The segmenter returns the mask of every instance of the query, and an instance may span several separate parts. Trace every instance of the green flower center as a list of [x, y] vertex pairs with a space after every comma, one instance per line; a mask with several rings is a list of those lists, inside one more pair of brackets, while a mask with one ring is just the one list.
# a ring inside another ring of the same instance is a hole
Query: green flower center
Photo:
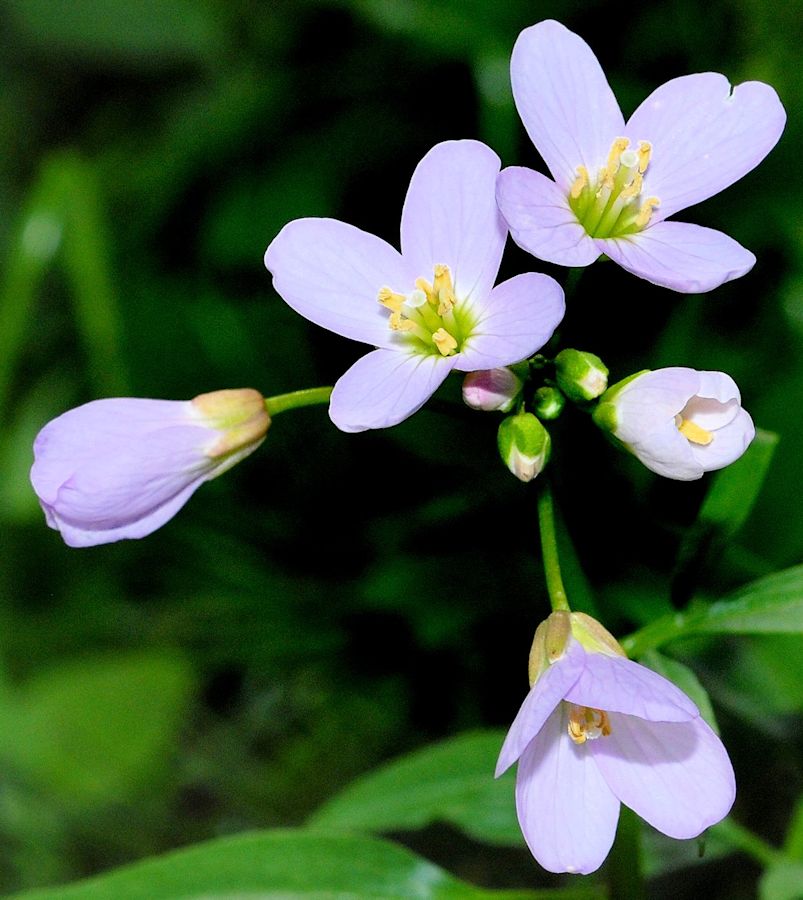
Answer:
[[432, 284], [423, 278], [416, 279], [415, 289], [408, 294], [397, 293], [388, 287], [382, 287], [378, 294], [378, 301], [390, 311], [389, 327], [410, 342], [416, 351], [426, 355], [452, 356], [460, 352], [465, 341], [471, 334], [476, 323], [473, 316], [455, 296], [449, 267], [438, 263], [434, 270], [434, 278]]
[[596, 238], [614, 238], [636, 233], [644, 229], [649, 223], [654, 209], [660, 205], [660, 199], [654, 196], [642, 197], [643, 176], [649, 165], [652, 147], [648, 141], [640, 141], [637, 150], [631, 149], [629, 139], [620, 137], [613, 142], [606, 164], [601, 168], [593, 180], [585, 166], [577, 166], [577, 177], [570, 190], [569, 205], [589, 236]]

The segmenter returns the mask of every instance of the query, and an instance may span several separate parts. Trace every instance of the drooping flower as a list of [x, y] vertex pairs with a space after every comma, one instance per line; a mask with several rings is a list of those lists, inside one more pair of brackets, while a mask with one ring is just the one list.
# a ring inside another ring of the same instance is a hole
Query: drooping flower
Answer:
[[534, 353], [549, 339], [564, 313], [563, 291], [549, 276], [532, 273], [519, 275], [494, 287], [507, 232], [495, 202], [495, 182], [501, 163], [494, 152], [475, 140], [442, 142], [427, 153], [414, 172], [404, 204], [401, 223], [401, 254], [381, 239], [334, 219], [300, 219], [287, 224], [267, 248], [264, 262], [272, 274], [275, 289], [292, 308], [310, 320], [334, 332], [378, 348], [359, 359], [338, 381], [331, 396], [330, 417], [340, 430], [355, 432], [398, 424], [421, 407], [452, 370], [467, 372], [510, 365]]
[[742, 408], [739, 389], [729, 375], [719, 372], [699, 371], [683, 367], [672, 367], [636, 374], [611, 387], [602, 397], [594, 413], [595, 422], [612, 435], [652, 471], [669, 478], [686, 481], [699, 479], [704, 473], [726, 467], [743, 454], [755, 436], [755, 427], [749, 414]]
[[530, 665], [531, 688], [508, 733], [497, 764], [497, 777], [518, 760], [516, 802], [519, 821], [525, 839], [536, 860], [548, 871], [587, 874], [600, 867], [613, 844], [621, 802], [667, 836], [680, 839], [693, 838], [728, 814], [735, 796], [735, 776], [725, 748], [689, 698], [673, 684], [651, 670], [627, 659], [614, 638], [596, 621], [580, 613], [557, 612], [537, 628]]
[[202, 482], [214, 479], [256, 449], [265, 437], [270, 421], [262, 394], [251, 389], [213, 391], [189, 401], [172, 401], [137, 398], [112, 398], [93, 401], [66, 412], [47, 424], [35, 439], [31, 481], [50, 527], [59, 530], [66, 544], [77, 548], [148, 536], [178, 512]]
[[506, 168], [498, 179], [498, 203], [516, 242], [528, 252], [550, 262], [573, 267], [587, 266], [604, 253], [634, 275], [683, 293], [705, 292], [746, 273], [756, 261], [752, 254], [724, 233], [697, 225], [666, 221], [670, 216], [721, 191], [757, 166], [781, 137], [786, 115], [774, 89], [760, 82], [746, 82], [733, 89], [723, 74], [703, 73], [674, 78], [655, 90], [626, 122], [592, 49], [578, 36], [556, 21], [544, 21], [524, 30], [516, 41], [511, 62], [511, 80], [516, 106], [529, 135], [555, 180], [525, 167]]

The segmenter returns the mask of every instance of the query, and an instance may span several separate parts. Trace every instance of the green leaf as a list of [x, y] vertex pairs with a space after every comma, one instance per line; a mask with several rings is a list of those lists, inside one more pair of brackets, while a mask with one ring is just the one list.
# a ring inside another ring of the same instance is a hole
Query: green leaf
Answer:
[[803, 633], [803, 565], [790, 568], [758, 580], [731, 594], [726, 598], [710, 605], [701, 617], [694, 630], [699, 631], [753, 634], [760, 633]]
[[803, 632], [803, 565], [787, 569], [757, 580], [734, 592], [723, 599], [710, 604], [695, 603], [686, 611], [666, 615], [620, 641], [628, 655], [639, 657], [648, 650], [693, 633], [776, 634], [798, 634]]
[[641, 662], [675, 684], [691, 698], [699, 709], [703, 719], [711, 726], [715, 733], [719, 734], [718, 726], [708, 694], [693, 671], [681, 662], [663, 655], [654, 650], [647, 651], [641, 658]]
[[56, 665], [18, 690], [0, 697], [0, 756], [5, 770], [11, 769], [29, 783], [65, 803], [88, 806], [129, 797], [163, 765], [164, 757], [171, 753], [191, 685], [191, 675], [182, 657], [157, 651], [102, 656]]
[[778, 862], [768, 868], [759, 882], [759, 900], [800, 900], [803, 890], [803, 862]]
[[799, 861], [803, 864], [803, 795], [797, 801], [791, 819], [784, 843], [784, 852], [791, 858]]
[[760, 493], [778, 444], [779, 436], [771, 431], [757, 429], [755, 438], [743, 456], [734, 463], [716, 473], [694, 524], [686, 533], [679, 552], [675, 578], [683, 577], [692, 584], [696, 583], [698, 574], [721, 550], [723, 545], [735, 535], [744, 524], [753, 508]]
[[719, 530], [722, 537], [730, 537], [744, 524], [759, 495], [780, 438], [775, 432], [757, 428], [754, 440], [740, 459], [715, 474], [711, 486], [698, 514], [698, 521]]
[[432, 822], [448, 822], [473, 837], [492, 844], [520, 846], [523, 841], [516, 817], [512, 771], [495, 781], [493, 773], [504, 736], [502, 731], [468, 733], [398, 758], [359, 779], [323, 806], [312, 818], [310, 824], [331, 829], [376, 831], [409, 830], [421, 828]]
[[374, 837], [324, 834], [300, 830], [278, 830], [223, 838], [138, 863], [69, 887], [38, 890], [14, 895], [14, 900], [201, 900], [292, 900], [297, 897], [306, 900], [399, 900], [418, 898], [422, 900], [472, 900], [546, 900], [553, 897], [568, 900], [599, 896], [597, 889], [582, 887], [568, 891], [487, 891], [471, 886], [402, 847]]

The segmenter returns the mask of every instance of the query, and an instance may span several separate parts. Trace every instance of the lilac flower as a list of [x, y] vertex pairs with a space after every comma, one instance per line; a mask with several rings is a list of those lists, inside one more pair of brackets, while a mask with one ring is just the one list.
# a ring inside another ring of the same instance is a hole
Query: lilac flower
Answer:
[[202, 394], [191, 401], [172, 401], [131, 398], [102, 399], [74, 408], [46, 424], [35, 440], [31, 480], [50, 527], [60, 531], [65, 543], [76, 548], [147, 536], [177, 514], [200, 484], [221, 474], [260, 446], [270, 423], [262, 395], [250, 388]]
[[508, 733], [498, 760], [497, 777], [518, 760], [516, 799], [519, 822], [526, 841], [537, 861], [548, 871], [588, 874], [600, 867], [613, 844], [621, 802], [625, 804], [655, 828], [673, 838], [690, 839], [726, 816], [735, 798], [735, 776], [725, 748], [686, 694], [658, 674], [626, 658], [620, 647], [599, 623], [580, 613], [555, 613], [538, 628], [533, 648], [532, 687]]
[[755, 436], [755, 428], [749, 414], [742, 408], [739, 388], [728, 374], [718, 372], [698, 371], [682, 366], [638, 373], [611, 387], [601, 398], [594, 415], [595, 423], [610, 433], [652, 471], [669, 478], [686, 481], [699, 479], [705, 472], [723, 468], [738, 459], [745, 451]]
[[664, 221], [670, 216], [719, 192], [756, 167], [781, 137], [786, 115], [774, 89], [760, 82], [746, 82], [733, 89], [725, 77], [712, 72], [674, 78], [654, 91], [626, 122], [592, 49], [578, 36], [555, 21], [543, 21], [521, 32], [510, 60], [512, 87], [517, 108], [529, 135], [555, 179], [519, 166], [505, 169], [498, 178], [498, 202], [516, 243], [537, 257], [563, 266], [588, 266], [604, 253], [634, 275], [683, 293], [705, 292], [746, 273], [754, 265], [755, 257], [726, 234], [692, 224]]
[[337, 333], [378, 348], [359, 359], [336, 383], [330, 402], [330, 418], [341, 430], [353, 432], [396, 425], [421, 407], [452, 370], [465, 372], [511, 365], [534, 353], [549, 339], [564, 313], [563, 291], [551, 277], [532, 273], [519, 275], [494, 287], [507, 232], [495, 202], [495, 182], [500, 166], [499, 158], [486, 146], [473, 140], [443, 142], [429, 151], [416, 168], [407, 193], [401, 220], [401, 253], [377, 237], [335, 219], [300, 219], [287, 224], [267, 248], [264, 262], [273, 275], [274, 288], [292, 308], [310, 320]]

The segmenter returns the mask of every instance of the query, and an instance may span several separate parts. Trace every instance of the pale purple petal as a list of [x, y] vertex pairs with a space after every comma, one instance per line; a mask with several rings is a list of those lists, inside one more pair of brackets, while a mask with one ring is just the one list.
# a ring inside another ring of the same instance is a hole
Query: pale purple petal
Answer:
[[699, 373], [688, 367], [667, 367], [639, 375], [617, 393], [614, 402], [616, 409], [617, 425], [614, 433], [618, 439], [628, 444], [639, 443], [653, 432], [663, 432], [670, 423], [674, 431], [674, 418], [697, 392], [700, 384]]
[[419, 163], [412, 177], [404, 205], [401, 223], [401, 245], [405, 263], [416, 276], [432, 281], [435, 265], [449, 265], [457, 297], [464, 301], [482, 300], [491, 290], [497, 275], [508, 231], [495, 202], [495, 183], [500, 167], [499, 157], [483, 143], [472, 140], [442, 142], [431, 149]]
[[697, 393], [700, 397], [713, 399], [723, 404], [728, 404], [735, 400], [737, 404], [741, 404], [741, 397], [739, 389], [732, 377], [726, 373], [715, 371], [700, 371], [700, 387]]
[[613, 843], [619, 812], [619, 801], [606, 783], [586, 745], [576, 745], [566, 732], [568, 723], [565, 704], [561, 704], [551, 715], [519, 760], [516, 785], [516, 801], [519, 823], [530, 851], [543, 868], [556, 873], [567, 872], [585, 874], [595, 871], [605, 859]]
[[[34, 443], [35, 460], [31, 472], [31, 479], [37, 495], [45, 502], [54, 503], [60, 487], [83, 465], [93, 466], [96, 458], [113, 457], [140, 439], [146, 440], [149, 435], [170, 426], [186, 426], [193, 418], [191, 401], [154, 400], [143, 398], [106, 398], [87, 403], [63, 413], [42, 428]], [[199, 446], [210, 447], [220, 438], [220, 432], [198, 429]]]
[[627, 125], [626, 134], [634, 142], [646, 140], [652, 143], [652, 155], [644, 180], [644, 196], [657, 196], [662, 203], [653, 216], [658, 221], [717, 193], [740, 178], [760, 163], [779, 139], [787, 118], [774, 88], [759, 82], [746, 82], [733, 89], [725, 77], [715, 73], [702, 73], [675, 78], [655, 90], [636, 110]]
[[581, 38], [556, 21], [547, 20], [525, 29], [516, 41], [511, 60], [511, 82], [517, 109], [529, 135], [559, 185], [567, 191], [575, 179], [577, 166], [585, 165], [591, 174], [605, 163], [613, 140], [624, 133], [624, 122], [620, 109], [594, 53]]
[[344, 432], [358, 432], [373, 428], [388, 427], [399, 423], [417, 411], [435, 391], [453, 368], [457, 357], [443, 357], [406, 352], [401, 350], [376, 350], [359, 359], [336, 383], [330, 401], [329, 414], [334, 424]]
[[477, 309], [479, 320], [458, 356], [455, 368], [461, 371], [470, 371], [508, 365], [530, 356], [546, 344], [563, 317], [565, 310], [563, 290], [555, 280], [543, 274], [526, 273], [514, 277], [494, 287], [482, 309]]
[[662, 429], [646, 434], [637, 442], [628, 445], [637, 458], [649, 469], [657, 474], [674, 480], [691, 481], [701, 478], [705, 470], [696, 458], [691, 443], [678, 429], [673, 421], [668, 421]]
[[[48, 525], [60, 532], [63, 540], [68, 546], [76, 548], [96, 546], [125, 539], [137, 539], [149, 535], [170, 520], [186, 503], [194, 492], [206, 479], [202, 477], [197, 477], [188, 484], [178, 479], [172, 484], [162, 484], [162, 495], [158, 497], [158, 504], [148, 509], [138, 509], [139, 518], [128, 519], [131, 510], [115, 518], [107, 516], [88, 523], [83, 519], [71, 520], [62, 509], [70, 505], [70, 494], [69, 489], [60, 499], [59, 506], [47, 506], [42, 503]], [[177, 494], [170, 495], [171, 488], [178, 488]]]
[[600, 255], [601, 251], [579, 222], [568, 204], [568, 193], [544, 175], [528, 168], [508, 167], [501, 172], [497, 180], [497, 202], [510, 230], [513, 240], [521, 247], [538, 258], [563, 266], [580, 267], [593, 263]]
[[683, 723], [649, 722], [631, 716], [612, 714], [610, 718], [611, 734], [589, 743], [591, 753], [610, 788], [619, 800], [660, 831], [676, 839], [693, 838], [726, 816], [732, 806], [735, 795], [735, 776], [724, 745], [701, 717]]
[[526, 697], [508, 732], [500, 753], [494, 777], [500, 777], [521, 755], [527, 746], [540, 731], [544, 723], [578, 677], [584, 666], [585, 651], [577, 641], [570, 641], [566, 653], [542, 673]]
[[620, 238], [596, 239], [597, 247], [628, 271], [652, 283], [683, 293], [704, 293], [749, 272], [755, 262], [755, 256], [730, 237], [718, 231], [689, 223], [659, 221], [639, 233]]
[[755, 436], [755, 428], [751, 417], [745, 410], [739, 409], [734, 419], [726, 425], [712, 432], [713, 436], [711, 443], [705, 446], [690, 443], [690, 448], [695, 460], [704, 471], [711, 471], [720, 469], [730, 464], [742, 456]]
[[416, 275], [408, 271], [399, 252], [379, 238], [348, 224], [333, 219], [306, 218], [292, 221], [283, 228], [265, 251], [265, 265], [273, 275], [274, 289], [293, 309], [309, 320], [340, 335], [375, 346], [390, 347], [395, 345], [396, 339], [388, 326], [388, 311], [377, 301], [379, 290], [386, 286], [397, 292], [405, 294], [413, 290]]
[[697, 707], [680, 689], [659, 674], [641, 665], [623, 657], [594, 652], [585, 654], [585, 667], [576, 681], [566, 694], [565, 699], [575, 704], [612, 712], [625, 713], [652, 721], [677, 722], [689, 720], [699, 715]]

